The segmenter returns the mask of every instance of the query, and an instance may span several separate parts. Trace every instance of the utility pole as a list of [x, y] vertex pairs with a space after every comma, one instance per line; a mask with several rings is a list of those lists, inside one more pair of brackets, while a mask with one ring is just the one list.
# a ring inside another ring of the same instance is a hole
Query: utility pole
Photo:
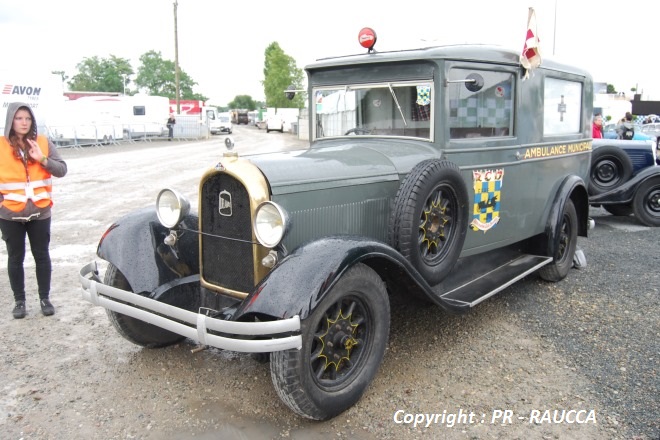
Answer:
[[178, 0], [175, 0], [173, 5], [174, 9], [174, 26], [175, 48], [175, 68], [176, 106], [177, 115], [180, 114], [180, 83], [179, 85], [180, 77], [179, 67], [178, 50], [178, 39], [177, 18], [177, 14]]
[[557, 0], [555, 0], [554, 11], [554, 19], [553, 38], [553, 56], [555, 56], [556, 37], [557, 23]]

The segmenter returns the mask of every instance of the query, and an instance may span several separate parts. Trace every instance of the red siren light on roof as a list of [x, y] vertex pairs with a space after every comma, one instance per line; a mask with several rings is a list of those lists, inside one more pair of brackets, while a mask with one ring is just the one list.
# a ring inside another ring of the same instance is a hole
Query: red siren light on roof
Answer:
[[358, 39], [361, 46], [368, 49], [371, 53], [376, 42], [377, 38], [375, 31], [370, 28], [366, 27], [361, 29], [359, 33]]

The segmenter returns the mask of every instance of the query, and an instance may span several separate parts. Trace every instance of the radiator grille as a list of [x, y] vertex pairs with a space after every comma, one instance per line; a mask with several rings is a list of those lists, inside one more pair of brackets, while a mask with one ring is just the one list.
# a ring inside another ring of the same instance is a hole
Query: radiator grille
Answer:
[[[250, 200], [247, 189], [237, 180], [231, 176], [224, 173], [218, 173], [208, 178], [204, 183], [200, 193], [200, 218], [202, 235], [201, 239], [202, 277], [208, 283], [221, 287], [241, 292], [251, 292], [254, 287], [254, 250], [251, 242], [252, 234]], [[224, 201], [221, 210], [221, 197]]]

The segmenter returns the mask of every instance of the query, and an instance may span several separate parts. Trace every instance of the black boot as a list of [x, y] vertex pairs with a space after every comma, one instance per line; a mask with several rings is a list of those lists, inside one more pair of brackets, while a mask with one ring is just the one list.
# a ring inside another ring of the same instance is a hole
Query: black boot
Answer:
[[13, 310], [13, 315], [14, 319], [21, 319], [25, 317], [26, 315], [26, 309], [25, 302], [24, 300], [20, 300], [15, 302], [15, 306]]
[[50, 303], [49, 299], [45, 298], [47, 299], [41, 299], [40, 302], [42, 314], [45, 316], [50, 316], [54, 314], [55, 312], [54, 306]]

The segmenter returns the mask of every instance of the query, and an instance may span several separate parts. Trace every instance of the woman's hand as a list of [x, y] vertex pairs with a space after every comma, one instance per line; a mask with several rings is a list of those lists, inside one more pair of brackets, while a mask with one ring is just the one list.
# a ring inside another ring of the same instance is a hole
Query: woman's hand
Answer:
[[44, 163], [47, 158], [44, 155], [39, 146], [37, 142], [31, 139], [27, 139], [27, 141], [29, 145], [28, 152], [31, 158], [38, 162], [43, 163]]

